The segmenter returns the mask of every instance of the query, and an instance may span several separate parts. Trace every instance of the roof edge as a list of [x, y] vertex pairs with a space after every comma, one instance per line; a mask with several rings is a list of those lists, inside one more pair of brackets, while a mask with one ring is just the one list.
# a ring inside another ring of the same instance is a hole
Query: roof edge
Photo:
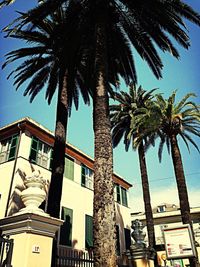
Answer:
[[[24, 117], [20, 119], [6, 125], [0, 128], [0, 132], [5, 131], [10, 128], [17, 126], [23, 123], [29, 123], [33, 125], [33, 126], [38, 128], [53, 138], [54, 138], [54, 133], [44, 126], [36, 121], [29, 117]], [[66, 145], [70, 148], [77, 152], [78, 153], [82, 155], [92, 162], [94, 162], [94, 159], [90, 156], [75, 146], [68, 142], [66, 142]], [[113, 171], [113, 175], [125, 183], [127, 183], [126, 184], [128, 188], [132, 187], [133, 185], [128, 182], [118, 174], [114, 172]]]

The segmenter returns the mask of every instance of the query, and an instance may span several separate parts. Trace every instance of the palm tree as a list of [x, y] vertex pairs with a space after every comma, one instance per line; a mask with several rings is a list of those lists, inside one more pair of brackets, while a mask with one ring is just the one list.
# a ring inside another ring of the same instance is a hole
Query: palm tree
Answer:
[[158, 153], [160, 162], [162, 158], [162, 153], [164, 144], [166, 144], [169, 152], [171, 151], [171, 154], [177, 183], [182, 221], [185, 225], [187, 223], [191, 224], [190, 207], [188, 199], [187, 187], [186, 186], [184, 171], [181, 155], [178, 143], [178, 137], [182, 138], [189, 151], [189, 142], [200, 152], [198, 147], [194, 140], [192, 139], [191, 134], [200, 137], [200, 108], [195, 103], [190, 100], [191, 97], [195, 97], [195, 94], [189, 93], [182, 98], [180, 102], [175, 103], [176, 92], [175, 90], [169, 98], [165, 100], [162, 95], [157, 95], [157, 104], [160, 110], [159, 134], [161, 139]]
[[114, 100], [118, 100], [119, 104], [110, 105], [110, 115], [112, 127], [112, 134], [113, 146], [116, 147], [120, 142], [122, 138], [127, 152], [131, 143], [134, 150], [138, 151], [142, 184], [144, 205], [147, 225], [148, 239], [150, 248], [155, 248], [155, 236], [153, 219], [151, 203], [146, 161], [145, 156], [145, 152], [146, 148], [144, 144], [153, 143], [154, 139], [154, 132], [147, 132], [146, 121], [150, 124], [149, 117], [151, 113], [153, 93], [156, 90], [154, 89], [148, 92], [140, 86], [137, 88], [132, 83], [129, 88], [129, 93], [121, 91], [120, 93], [115, 93]]
[[[90, 22], [86, 19], [90, 16], [85, 15], [85, 29], [81, 33], [76, 31], [81, 27], [75, 23], [81, 23], [77, 16], [78, 12], [74, 12], [75, 16], [70, 16], [72, 13], [68, 10], [68, 24], [59, 26], [59, 24], [46, 18], [43, 22], [38, 21], [32, 29], [27, 31], [19, 29], [16, 33], [12, 28], [9, 32], [9, 36], [29, 40], [27, 41], [42, 43], [42, 48], [34, 47], [19, 50], [11, 52], [7, 55], [7, 61], [4, 66], [17, 59], [36, 53], [37, 58], [32, 60], [30, 68], [33, 68], [33, 73], [29, 73], [26, 69], [28, 65], [28, 61], [20, 66], [10, 74], [15, 74], [15, 83], [19, 86], [34, 73], [40, 68], [39, 62], [43, 60], [42, 53], [50, 53], [50, 62], [57, 59], [63, 61], [66, 57], [72, 61], [62, 64], [67, 64], [68, 75], [75, 75], [73, 67], [77, 62], [78, 81], [79, 86], [84, 89], [87, 87], [91, 95], [96, 94], [92, 91], [95, 86], [94, 79], [94, 66], [92, 66], [94, 61], [95, 47], [92, 42], [93, 39], [91, 34], [87, 34], [90, 29]], [[94, 229], [98, 225], [96, 241], [94, 243], [101, 253], [101, 260], [104, 266], [110, 266], [111, 261], [115, 264], [115, 215], [112, 172], [112, 159], [110, 160], [111, 168], [108, 168], [107, 176], [101, 177], [101, 188], [95, 187], [95, 196], [101, 197], [103, 190], [106, 197], [101, 203], [101, 209], [95, 204], [99, 202], [94, 199], [94, 214], [98, 212], [98, 216], [93, 219], [102, 223], [94, 223]], [[112, 41], [109, 46], [110, 55], [108, 63], [109, 69], [107, 86], [107, 90], [112, 93], [111, 84], [115, 85], [118, 79], [118, 72], [122, 77], [126, 75], [124, 68], [127, 64], [127, 72], [130, 72], [129, 76], [134, 80], [134, 65], [132, 61], [130, 48], [126, 42], [114, 50], [112, 48]], [[50, 214], [57, 217], [59, 213], [60, 197], [62, 188], [61, 180], [57, 183], [57, 177], [52, 175], [48, 203], [48, 208], [50, 204], [51, 210]], [[35, 91], [34, 85], [30, 83], [25, 92], [30, 94], [33, 100], [39, 90]], [[42, 33], [47, 31], [47, 39], [41, 33], [37, 35], [33, 28], [38, 26]], [[115, 38], [126, 40], [115, 28], [113, 30]], [[76, 55], [77, 50], [73, 51], [81, 43], [80, 55]], [[67, 31], [69, 39], [66, 38], [66, 45], [62, 34]], [[104, 150], [105, 161], [107, 164], [107, 151]], [[69, 77], [63, 81], [69, 85]], [[76, 91], [71, 93], [72, 96], [77, 96]], [[107, 91], [103, 100], [108, 99]], [[80, 8], [80, 5], [76, 4], [73, 8]], [[36, 81], [42, 81], [42, 85], [45, 81], [40, 78]], [[53, 90], [49, 84], [48, 89], [52, 92]], [[112, 151], [112, 144], [110, 141], [110, 151]], [[60, 66], [59, 61], [57, 65], [58, 71]], [[57, 213], [54, 211], [56, 202]], [[96, 152], [99, 146], [96, 142]], [[99, 171], [98, 163], [95, 168]], [[101, 127], [100, 123], [93, 123]], [[104, 135], [111, 135], [108, 131]], [[68, 114], [63, 112], [62, 117]], [[106, 243], [112, 244], [105, 247]], [[28, 73], [28, 77], [22, 75]], [[56, 156], [54, 146], [54, 158]], [[107, 225], [107, 233], [104, 226]], [[109, 256], [112, 249], [112, 257]], [[87, 9], [81, 11], [86, 13]], [[101, 109], [97, 114], [102, 113]], [[102, 250], [102, 243], [105, 248]], [[46, 26], [46, 21], [50, 23]], [[59, 52], [59, 57], [55, 54]], [[52, 76], [52, 81], [56, 82], [53, 78]], [[72, 37], [77, 38], [76, 41]], [[71, 44], [75, 41], [75, 45]], [[84, 90], [80, 91], [84, 94]], [[80, 64], [78, 59], [81, 59]], [[68, 89], [68, 94], [71, 92]], [[56, 17], [54, 13], [53, 18]], [[74, 84], [72, 79], [72, 86]]]
[[[171, 153], [177, 185], [178, 192], [180, 205], [181, 214], [182, 222], [185, 224], [190, 224], [192, 228], [192, 222], [190, 212], [190, 208], [186, 183], [183, 164], [180, 150], [178, 142], [178, 137], [183, 140], [189, 152], [189, 144], [192, 144], [200, 153], [198, 146], [195, 141], [190, 135], [200, 137], [200, 107], [190, 100], [191, 97], [195, 97], [195, 94], [191, 93], [186, 94], [178, 103], [175, 102], [176, 94], [175, 90], [168, 99], [164, 99], [162, 95], [157, 95], [157, 99], [156, 104], [160, 111], [159, 114], [161, 120], [157, 120], [158, 124], [158, 134], [160, 137], [160, 143], [158, 153], [160, 162], [162, 158], [162, 153], [164, 144], [167, 144], [168, 152]], [[195, 266], [195, 259], [190, 259], [191, 266]]]
[[[79, 14], [80, 26], [85, 37], [84, 44], [92, 52], [88, 54], [88, 71], [92, 87], [95, 88], [94, 93], [94, 121], [95, 143], [95, 162], [94, 185], [94, 226], [95, 266], [116, 266], [115, 259], [115, 248], [114, 241], [115, 237], [114, 230], [114, 205], [112, 181], [112, 147], [110, 130], [108, 94], [109, 82], [112, 81], [116, 86], [118, 83], [118, 74], [122, 74], [128, 84], [131, 78], [136, 83], [136, 76], [132, 52], [127, 48], [125, 53], [121, 53], [123, 46], [127, 47], [132, 44], [139, 54], [149, 65], [154, 74], [157, 78], [161, 78], [162, 62], [157, 52], [157, 46], [164, 52], [168, 52], [179, 59], [179, 53], [172, 43], [168, 35], [174, 38], [179, 44], [185, 48], [189, 48], [189, 38], [187, 34], [183, 20], [184, 17], [200, 26], [200, 16], [191, 7], [180, 0], [170, 1], [157, 0], [147, 1], [135, 0], [137, 1], [121, 0], [88, 0], [78, 1], [70, 0], [66, 1], [60, 0], [54, 1], [50, 0], [46, 0], [39, 6], [28, 12], [28, 15], [22, 15], [23, 22], [19, 22], [20, 27], [31, 21], [35, 23], [48, 15], [64, 2], [68, 5], [73, 4], [79, 7], [74, 15]], [[117, 55], [116, 60], [110, 60], [115, 55]], [[105, 241], [108, 246], [103, 246]], [[126, 57], [126, 61], [121, 59]]]
[[80, 41], [73, 33], [73, 28], [68, 27], [68, 32], [64, 37], [62, 33], [68, 24], [69, 17], [61, 8], [49, 18], [37, 23], [35, 30], [19, 30], [9, 36], [34, 44], [31, 46], [9, 52], [6, 56], [6, 61], [3, 66], [3, 68], [10, 63], [20, 59], [25, 59], [8, 77], [14, 75], [14, 84], [17, 90], [24, 82], [28, 81], [24, 95], [30, 95], [30, 101], [32, 102], [38, 93], [46, 86], [46, 99], [50, 105], [53, 96], [58, 88], [58, 94], [55, 131], [55, 141], [53, 151], [52, 175], [51, 180], [51, 186], [49, 190], [47, 212], [52, 216], [59, 218], [60, 210], [60, 205], [64, 167], [65, 149], [68, 117], [71, 111], [72, 101], [73, 101], [77, 110], [78, 106], [78, 97], [79, 91], [82, 95], [85, 103], [89, 104], [89, 90], [84, 83], [83, 75], [84, 71], [83, 61], [78, 47]]
[[0, 4], [0, 8], [5, 7], [3, 6], [7, 6], [13, 3], [15, 1], [11, 0], [4, 0], [6, 1], [1, 1]]
[[[98, 0], [94, 1], [84, 1], [84, 7], [91, 11], [88, 14], [91, 21], [90, 26], [95, 25], [93, 34], [95, 51], [93, 60], [95, 73], [94, 78], [95, 83], [94, 100], [94, 122], [95, 144], [94, 201], [94, 254], [95, 266], [116, 266], [114, 242], [115, 237], [113, 220], [114, 214], [113, 192], [112, 181], [112, 166], [113, 162], [108, 105], [108, 98], [107, 87], [110, 68], [108, 67], [109, 55], [113, 53], [110, 49], [110, 42], [113, 49], [123, 44], [122, 41], [132, 44], [143, 59], [147, 61], [154, 74], [157, 78], [161, 77], [162, 62], [157, 53], [153, 41], [164, 51], [168, 51], [174, 56], [178, 58], [179, 54], [165, 33], [165, 30], [179, 42], [183, 47], [187, 48], [189, 44], [189, 40], [185, 31], [180, 28], [184, 25], [181, 17], [186, 17], [190, 20], [198, 24], [200, 23], [200, 16], [192, 10], [189, 6], [185, 5], [180, 1], [166, 2], [157, 0], [150, 3], [147, 1], [116, 1]], [[132, 74], [125, 66], [129, 67], [129, 62], [126, 60], [126, 65], [122, 66], [124, 70], [126, 81], [133, 77], [133, 82], [136, 82], [135, 66]], [[107, 240], [110, 250], [104, 249], [103, 243]], [[110, 212], [104, 213], [105, 210]], [[116, 33], [118, 34], [116, 39]]]

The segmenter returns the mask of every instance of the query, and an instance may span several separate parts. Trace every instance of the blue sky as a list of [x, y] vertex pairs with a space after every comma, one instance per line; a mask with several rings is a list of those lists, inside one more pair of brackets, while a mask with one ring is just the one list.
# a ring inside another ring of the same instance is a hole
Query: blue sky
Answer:
[[[181, 56], [179, 61], [173, 58], [168, 54], [164, 54], [160, 52], [164, 63], [163, 75], [163, 79], [157, 80], [153, 75], [146, 64], [133, 52], [135, 57], [138, 76], [138, 84], [140, 84], [146, 89], [159, 88], [159, 92], [162, 92], [167, 98], [173, 90], [178, 89], [178, 100], [184, 95], [189, 92], [193, 92], [197, 94], [196, 102], [200, 104], [200, 77], [199, 72], [200, 50], [200, 28], [186, 21], [191, 39], [191, 46], [189, 50], [185, 50], [176, 45], [179, 49]], [[16, 92], [11, 80], [7, 80], [6, 76], [14, 65], [10, 66], [4, 70], [0, 70], [0, 86], [1, 90], [0, 101], [0, 127], [5, 125], [25, 116], [29, 116], [46, 127], [53, 131], [55, 122], [56, 94], [50, 106], [49, 107], [44, 98], [44, 93], [41, 92], [31, 105], [29, 102], [29, 97], [23, 97], [23, 86]], [[156, 148], [151, 148], [147, 154], [147, 161], [151, 192], [151, 197], [153, 205], [163, 202], [178, 203], [177, 193], [172, 162], [166, 151], [163, 155], [163, 160], [161, 164], [158, 161]], [[137, 153], [133, 151], [125, 152], [122, 143], [114, 151], [114, 170], [134, 185], [130, 192], [131, 198], [130, 204], [133, 211], [142, 210], [143, 206], [139, 167]], [[92, 116], [92, 106], [84, 106], [80, 100], [80, 107], [78, 111], [73, 110], [71, 118], [69, 119], [67, 139], [71, 143], [89, 155], [93, 157], [93, 139]], [[200, 199], [199, 195], [200, 187], [200, 173], [199, 154], [195, 149], [191, 147], [190, 155], [181, 142], [180, 143], [191, 206], [200, 206]], [[16, 16], [15, 10], [25, 11], [38, 1], [17, 0], [15, 4], [2, 10], [0, 14], [1, 19], [0, 24], [1, 29], [11, 21]], [[4, 54], [25, 44], [11, 39], [5, 39], [1, 31], [0, 38], [0, 66], [5, 61]], [[200, 4], [199, 0], [188, 0], [187, 3], [200, 12]], [[127, 90], [123, 84], [120, 90]], [[200, 146], [200, 140], [196, 141]]]

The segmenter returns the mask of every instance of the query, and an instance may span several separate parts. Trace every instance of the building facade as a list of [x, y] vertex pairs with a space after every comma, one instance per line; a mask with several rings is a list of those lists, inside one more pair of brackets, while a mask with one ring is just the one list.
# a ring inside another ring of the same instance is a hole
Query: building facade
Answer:
[[[173, 228], [183, 226], [181, 218], [180, 209], [177, 205], [174, 204], [162, 203], [154, 208], [153, 209], [154, 228], [155, 232], [156, 243], [159, 259], [159, 261], [161, 266], [165, 266], [165, 264], [168, 266], [183, 267], [190, 263], [189, 262], [186, 258], [185, 260], [179, 259], [164, 262], [161, 255], [165, 255], [165, 250], [163, 230], [169, 228]], [[191, 216], [193, 224], [194, 235], [195, 239], [195, 244], [197, 248], [198, 255], [200, 256], [200, 207], [195, 207], [197, 208], [191, 208], [190, 213], [191, 211]], [[146, 224], [146, 219], [144, 211], [143, 213], [132, 213], [132, 220], [139, 219], [145, 226]], [[147, 234], [146, 236], [146, 242], [147, 240]]]
[[[54, 141], [54, 134], [47, 129], [30, 118], [24, 118], [0, 129], [0, 219], [13, 214], [17, 212], [23, 205], [20, 198], [20, 193], [25, 187], [23, 182], [25, 177], [31, 175], [33, 171], [39, 171], [42, 177], [46, 179], [50, 184], [52, 157], [52, 149]], [[93, 159], [72, 145], [66, 144], [65, 166], [61, 204], [60, 218], [64, 220], [64, 223], [59, 234], [59, 245], [66, 246], [75, 249], [82, 250], [86, 250], [93, 247], [92, 229], [93, 201]], [[115, 185], [116, 217], [116, 231], [118, 240], [117, 245], [117, 249], [118, 255], [122, 254], [130, 245], [130, 226], [131, 220], [130, 213], [130, 209], [128, 205], [128, 191], [131, 185], [118, 175], [113, 173], [113, 181]], [[49, 190], [47, 185], [46, 191]]]

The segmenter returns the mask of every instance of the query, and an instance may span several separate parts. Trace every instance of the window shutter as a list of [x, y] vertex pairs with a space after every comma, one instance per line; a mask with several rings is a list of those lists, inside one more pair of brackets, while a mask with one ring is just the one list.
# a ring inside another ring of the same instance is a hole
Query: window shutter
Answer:
[[53, 149], [51, 149], [50, 158], [49, 170], [52, 170], [53, 156]]
[[120, 241], [119, 226], [117, 225], [115, 226], [116, 232], [116, 251], [117, 255], [120, 255]]
[[60, 243], [61, 245], [72, 246], [72, 230], [73, 214], [73, 210], [68, 208], [62, 207], [61, 218], [64, 222], [62, 226], [61, 225], [60, 236]]
[[64, 177], [65, 177], [71, 180], [74, 180], [74, 161], [71, 159], [67, 157], [65, 157], [65, 164]]
[[116, 188], [117, 200], [118, 203], [121, 203], [120, 188], [120, 187], [117, 183], [116, 185]]
[[81, 184], [82, 186], [86, 186], [86, 173], [85, 166], [83, 165], [81, 165]]
[[35, 137], [32, 137], [32, 141], [31, 146], [30, 155], [29, 157], [30, 161], [35, 162], [35, 164], [37, 160], [38, 148], [39, 144], [39, 140]]
[[1, 145], [0, 158], [0, 163], [2, 163], [6, 161], [7, 161], [7, 153], [9, 140], [8, 139], [6, 140], [1, 141]]
[[126, 250], [129, 250], [131, 245], [131, 231], [129, 229], [125, 228], [124, 229], [125, 242]]
[[122, 203], [124, 206], [128, 206], [127, 196], [127, 192], [126, 189], [122, 188], [121, 187], [122, 199]]
[[93, 218], [92, 216], [86, 215], [85, 220], [85, 247], [88, 248], [89, 248], [93, 247]]
[[10, 143], [10, 149], [8, 157], [8, 160], [11, 160], [15, 158], [16, 153], [16, 149], [18, 142], [18, 135], [14, 135], [16, 136], [12, 136]]

